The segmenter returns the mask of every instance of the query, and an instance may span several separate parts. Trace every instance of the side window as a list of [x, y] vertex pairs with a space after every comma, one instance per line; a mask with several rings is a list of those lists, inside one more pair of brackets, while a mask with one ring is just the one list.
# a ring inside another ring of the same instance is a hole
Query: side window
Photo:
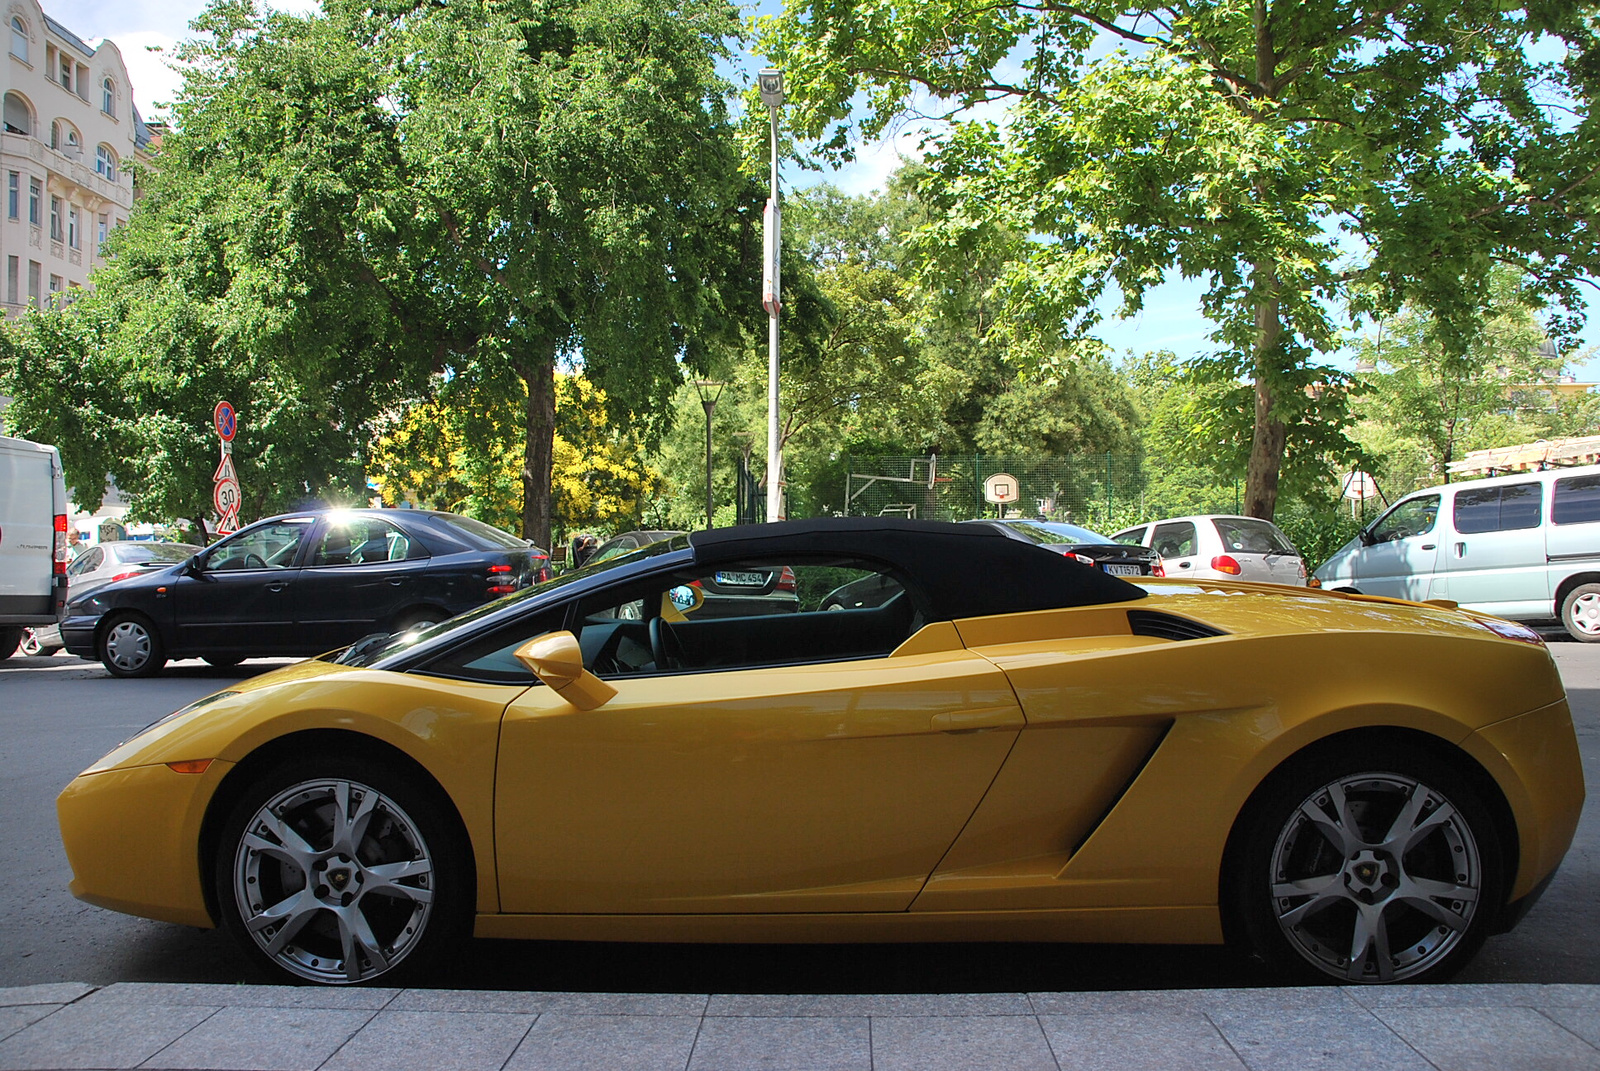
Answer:
[[104, 549], [96, 545], [68, 566], [68, 575], [75, 576], [94, 570], [99, 567], [104, 559]]
[[394, 524], [377, 517], [353, 517], [328, 522], [318, 540], [309, 565], [316, 566], [360, 565], [401, 561], [411, 557], [425, 557], [427, 553]]
[[540, 683], [535, 675], [514, 657], [516, 650], [530, 640], [564, 627], [567, 603], [505, 627], [463, 647], [451, 651], [414, 672], [491, 683], [522, 684]]
[[1147, 525], [1117, 533], [1112, 538], [1115, 542], [1136, 546], [1143, 545], [1144, 536], [1148, 530]]
[[1151, 546], [1161, 558], [1173, 558], [1191, 556], [1197, 553], [1196, 529], [1192, 522], [1174, 522], [1163, 524], [1159, 524], [1155, 527]]
[[249, 530], [216, 545], [207, 557], [207, 569], [213, 571], [232, 571], [248, 569], [284, 569], [293, 565], [300, 544], [310, 527], [310, 521], [292, 521], [265, 525]]
[[913, 633], [918, 619], [912, 597], [895, 578], [870, 564], [838, 560], [825, 562], [734, 561], [713, 569], [694, 570], [589, 597], [578, 605], [575, 625], [587, 669], [601, 677], [754, 668], [886, 656]]
[[1384, 543], [1430, 532], [1436, 523], [1440, 502], [1439, 495], [1425, 495], [1403, 501], [1376, 522], [1369, 531], [1371, 543]]
[[1460, 490], [1456, 494], [1452, 517], [1457, 533], [1468, 534], [1532, 528], [1539, 526], [1541, 517], [1540, 484], [1536, 482], [1508, 486]]
[[1582, 476], [1556, 479], [1551, 512], [1551, 522], [1557, 525], [1595, 522], [1600, 520], [1600, 475]]

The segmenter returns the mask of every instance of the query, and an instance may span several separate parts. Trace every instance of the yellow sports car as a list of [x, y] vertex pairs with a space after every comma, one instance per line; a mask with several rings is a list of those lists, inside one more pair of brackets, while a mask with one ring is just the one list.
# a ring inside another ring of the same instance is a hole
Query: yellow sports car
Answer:
[[[335, 984], [396, 980], [469, 932], [493, 938], [750, 942], [962, 941], [1239, 942], [1285, 974], [1358, 983], [1440, 979], [1522, 916], [1553, 875], [1573, 836], [1584, 794], [1578, 752], [1563, 685], [1537, 633], [1452, 607], [1248, 584], [1120, 579], [983, 526], [852, 518], [693, 532], [557, 579], [417, 633], [381, 637], [237, 684], [158, 721], [73, 780], [57, 803], [76, 896], [96, 905], [181, 924], [228, 927], [263, 965], [290, 979]], [[743, 616], [701, 614], [708, 589], [793, 590], [794, 599], [749, 599]], [[839, 586], [876, 577], [899, 592], [871, 608], [821, 609]]]

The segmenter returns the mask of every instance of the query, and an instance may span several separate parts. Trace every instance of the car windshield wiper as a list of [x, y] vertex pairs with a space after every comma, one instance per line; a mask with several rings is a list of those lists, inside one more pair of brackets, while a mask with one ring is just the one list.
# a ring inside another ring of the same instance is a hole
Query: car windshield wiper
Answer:
[[392, 633], [382, 632], [377, 632], [366, 635], [342, 651], [331, 660], [336, 664], [349, 665], [356, 665], [362, 656], [380, 646], [390, 639]]

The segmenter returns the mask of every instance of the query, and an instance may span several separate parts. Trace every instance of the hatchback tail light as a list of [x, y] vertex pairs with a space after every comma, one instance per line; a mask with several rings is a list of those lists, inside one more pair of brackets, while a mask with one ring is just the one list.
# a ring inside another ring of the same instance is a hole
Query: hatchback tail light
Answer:
[[796, 591], [796, 576], [791, 567], [783, 566], [774, 590], [792, 593]]
[[1159, 559], [1152, 563], [1151, 570], [1152, 577], [1164, 578], [1166, 574], [1163, 566]]
[[1241, 575], [1242, 571], [1241, 567], [1237, 560], [1228, 555], [1219, 555], [1212, 558], [1210, 565], [1213, 570], [1236, 576]]

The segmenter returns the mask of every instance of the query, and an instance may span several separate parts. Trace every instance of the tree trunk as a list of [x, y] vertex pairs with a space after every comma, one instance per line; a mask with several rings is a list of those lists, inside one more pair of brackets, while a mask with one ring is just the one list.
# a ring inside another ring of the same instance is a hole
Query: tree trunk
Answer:
[[551, 495], [555, 418], [554, 347], [549, 352], [537, 355], [533, 360], [516, 364], [516, 371], [526, 386], [524, 465], [521, 472], [523, 485], [522, 536], [543, 548], [550, 549], [552, 532]]
[[1273, 520], [1278, 495], [1280, 471], [1285, 451], [1287, 428], [1284, 422], [1272, 416], [1274, 375], [1281, 357], [1282, 328], [1278, 281], [1274, 264], [1258, 265], [1252, 298], [1255, 307], [1254, 390], [1254, 427], [1247, 469], [1244, 511], [1247, 515], [1268, 520]]

